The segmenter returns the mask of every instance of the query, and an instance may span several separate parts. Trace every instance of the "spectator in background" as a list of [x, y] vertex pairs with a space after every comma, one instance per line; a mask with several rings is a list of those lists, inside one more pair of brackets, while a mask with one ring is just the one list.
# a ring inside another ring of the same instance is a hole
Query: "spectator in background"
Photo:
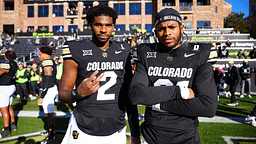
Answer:
[[146, 32], [146, 34], [145, 32], [143, 36], [144, 36], [143, 44], [144, 43], [150, 43], [149, 39], [150, 37], [150, 32]]
[[253, 71], [253, 70], [249, 65], [248, 61], [246, 59], [243, 63], [243, 64], [242, 68], [241, 66], [239, 70], [241, 78], [241, 85], [240, 98], [244, 98], [245, 91], [245, 87], [246, 83], [248, 84], [248, 88], [247, 95], [248, 98], [252, 98], [251, 95], [251, 78]]
[[33, 43], [36, 45], [40, 45], [40, 40], [38, 36], [34, 39]]
[[124, 33], [122, 39], [126, 39], [125, 40], [127, 39], [126, 33]]
[[220, 41], [217, 41], [215, 45], [217, 50], [218, 56], [220, 58], [221, 45]]
[[36, 49], [33, 53], [33, 57], [39, 57], [40, 51], [39, 47], [36, 47]]
[[234, 62], [233, 61], [229, 61], [228, 63], [229, 65], [228, 72], [226, 78], [227, 78], [226, 83], [229, 84], [229, 89], [231, 96], [231, 102], [226, 105], [230, 106], [234, 106], [238, 105], [238, 102], [237, 102], [235, 94], [236, 88], [239, 83], [240, 75], [239, 77], [239, 72], [236, 66], [234, 66]]
[[226, 41], [226, 46], [229, 47], [231, 47], [232, 44], [229, 39]]
[[242, 59], [246, 59], [247, 57], [245, 53], [244, 54], [244, 49], [240, 49], [237, 55], [237, 58]]
[[28, 80], [27, 75], [28, 75], [27, 72], [26, 68], [24, 68], [24, 65], [21, 61], [18, 66], [19, 69], [17, 70], [16, 75], [16, 80], [17, 92], [20, 96], [20, 99], [16, 102], [22, 102], [24, 99], [25, 98], [28, 103], [30, 101], [28, 95], [27, 84], [26, 84]]
[[251, 50], [249, 54], [250, 58], [251, 59], [255, 59], [256, 57], [256, 46], [253, 46], [253, 50], [252, 51]]
[[29, 38], [27, 41], [27, 44], [32, 44], [32, 43]]
[[38, 83], [37, 83], [39, 79], [39, 69], [37, 67], [37, 62], [33, 62], [32, 66], [32, 70], [30, 72], [31, 75], [30, 80], [31, 92], [32, 96], [31, 97], [30, 96], [31, 100], [36, 99], [36, 87], [39, 88], [38, 85]]
[[196, 34], [200, 34], [200, 32], [199, 28], [197, 28], [196, 33]]
[[31, 80], [31, 76], [32, 78], [31, 72], [32, 66], [30, 65], [28, 65], [26, 69], [27, 71], [27, 77], [28, 81], [27, 82], [27, 87], [28, 95], [32, 100], [32, 93]]
[[217, 69], [215, 68], [217, 67], [213, 66], [214, 77], [217, 88], [218, 99], [219, 101], [219, 91], [220, 83], [224, 76], [224, 70], [222, 69]]
[[226, 46], [223, 46], [220, 52], [220, 57], [221, 59], [225, 59], [229, 56], [229, 52], [226, 48]]
[[17, 26], [16, 32], [18, 35], [21, 31], [19, 27], [18, 28]]
[[47, 43], [48, 43], [46, 38], [44, 37], [46, 36], [43, 36], [42, 41], [42, 45], [47, 45]]
[[63, 32], [64, 31], [62, 27], [63, 26], [60, 26], [59, 31], [59, 32]]

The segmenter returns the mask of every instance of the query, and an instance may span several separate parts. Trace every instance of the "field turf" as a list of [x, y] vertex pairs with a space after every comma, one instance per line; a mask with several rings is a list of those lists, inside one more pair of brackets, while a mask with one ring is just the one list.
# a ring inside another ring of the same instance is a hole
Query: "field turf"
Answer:
[[[256, 144], [256, 127], [247, 124], [241, 123], [226, 123], [204, 122], [200, 122], [198, 129], [200, 134], [200, 139], [202, 144], [224, 144], [228, 143], [224, 140], [223, 136], [230, 137], [233, 143], [238, 144]], [[237, 98], [239, 101], [239, 105], [235, 107], [232, 107], [225, 105], [230, 102], [230, 98], [227, 98], [221, 95], [218, 104], [218, 108], [215, 116], [226, 117], [241, 117], [243, 118], [247, 116], [256, 104], [256, 96], [253, 96], [253, 99], [245, 98], [241, 99]], [[18, 129], [9, 136], [8, 137], [16, 136], [30, 133], [39, 132], [45, 130], [47, 127], [46, 118], [28, 117], [15, 117], [17, 124]], [[15, 111], [37, 111], [41, 110], [36, 103], [36, 100], [32, 100], [31, 102], [27, 103], [16, 103], [17, 98], [15, 98], [13, 103], [13, 107]], [[38, 135], [40, 136], [29, 137], [27, 138], [21, 138], [11, 141], [2, 142], [5, 144], [31, 144], [36, 143], [43, 139], [45, 136]], [[67, 118], [56, 118], [56, 129], [66, 131], [69, 119]], [[65, 104], [55, 106], [55, 111], [60, 111], [69, 112], [73, 111], [71, 107]], [[59, 144], [62, 140], [65, 134], [60, 132], [61, 133], [56, 133], [56, 140], [51, 144]], [[145, 108], [144, 106], [138, 106], [138, 110], [140, 114], [144, 114]], [[0, 120], [0, 128], [3, 129], [3, 122], [1, 117]], [[127, 127], [127, 132], [130, 132], [129, 127]], [[232, 137], [240, 137], [237, 139]], [[140, 120], [140, 125], [142, 122]]]

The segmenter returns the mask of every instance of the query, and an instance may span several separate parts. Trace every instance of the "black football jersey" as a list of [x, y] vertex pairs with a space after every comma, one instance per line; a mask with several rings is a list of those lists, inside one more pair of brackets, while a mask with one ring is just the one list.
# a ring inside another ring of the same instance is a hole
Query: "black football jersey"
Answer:
[[16, 72], [13, 68], [12, 64], [10, 63], [8, 62], [10, 61], [5, 61], [4, 63], [0, 63], [0, 68], [2, 69], [6, 69], [10, 71], [8, 73], [4, 73], [4, 74], [0, 76], [0, 85], [13, 85], [15, 82], [15, 74]]
[[[160, 103], [161, 109], [159, 110], [155, 110], [150, 107], [146, 107], [145, 117], [145, 121], [142, 126], [141, 132], [148, 143], [170, 143], [170, 138], [173, 137], [167, 133], [170, 131], [189, 130], [196, 129], [199, 123], [197, 116], [210, 116], [214, 115], [217, 107], [217, 99], [216, 86], [213, 77], [212, 68], [211, 64], [207, 62], [209, 58], [214, 57], [211, 49], [211, 45], [200, 43], [197, 44], [182, 44], [179, 48], [169, 51], [168, 52], [161, 48], [161, 44], [152, 44], [142, 45], [137, 48], [138, 52], [138, 61], [134, 77], [131, 83], [129, 96], [131, 100], [132, 104], [155, 105]], [[180, 86], [190, 88], [194, 91], [196, 98], [186, 100], [182, 100]], [[205, 110], [205, 107], [215, 105], [211, 108]], [[214, 112], [208, 112], [212, 110]]]
[[127, 96], [128, 88], [124, 89], [129, 86], [125, 79], [131, 79], [131, 65], [129, 55], [130, 49], [128, 43], [122, 43], [114, 41], [110, 41], [109, 47], [106, 51], [99, 49], [91, 40], [87, 39], [82, 41], [72, 41], [68, 42], [64, 45], [62, 50], [64, 59], [71, 59], [75, 61], [78, 65], [78, 70], [76, 82], [75, 87], [78, 87], [84, 79], [89, 77], [97, 70], [99, 71], [98, 75], [104, 72], [104, 76], [100, 79], [100, 87], [97, 92], [92, 94], [84, 99], [78, 101], [76, 106], [74, 110], [74, 115], [78, 124], [78, 127], [83, 131], [88, 134], [97, 135], [108, 135], [113, 133], [119, 130], [125, 126], [124, 112], [125, 108], [125, 99]]
[[[41, 72], [42, 80], [41, 84], [42, 83], [41, 85], [43, 86], [47, 86], [45, 85], [43, 84], [46, 83], [46, 80], [44, 77], [45, 77], [44, 71], [44, 67], [45, 67], [49, 66], [53, 68], [51, 79], [47, 79], [51, 81], [49, 82], [47, 82], [49, 85], [48, 84], [47, 88], [52, 87], [55, 85], [56, 85], [56, 78], [57, 70], [57, 66], [54, 60], [50, 59], [47, 59], [43, 61], [41, 65], [42, 65], [42, 74]], [[44, 88], [46, 87], [41, 87]]]

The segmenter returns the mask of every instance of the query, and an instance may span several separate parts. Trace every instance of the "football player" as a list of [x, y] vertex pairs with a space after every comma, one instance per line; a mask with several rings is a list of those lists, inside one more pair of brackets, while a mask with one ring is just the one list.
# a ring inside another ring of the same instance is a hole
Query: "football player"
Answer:
[[210, 58], [216, 56], [216, 51], [211, 52], [211, 45], [200, 43], [182, 43], [182, 37], [184, 26], [182, 25], [180, 13], [170, 7], [162, 10], [156, 15], [155, 22], [155, 32], [158, 39], [159, 43], [139, 45], [137, 49], [138, 51], [138, 61], [134, 76], [131, 82], [129, 96], [132, 104], [139, 104], [146, 105], [145, 121], [141, 126], [141, 132], [145, 140], [145, 143], [156, 144], [172, 143], [173, 144], [200, 143], [199, 134], [197, 129], [198, 123], [198, 116], [213, 117], [215, 114], [217, 107], [217, 97], [216, 86], [214, 81], [211, 63], [206, 62]]
[[57, 85], [56, 87], [56, 82], [57, 66], [54, 60], [50, 59], [51, 55], [53, 50], [49, 47], [48, 46], [44, 46], [40, 48], [39, 60], [43, 62], [41, 63], [42, 67], [42, 70], [41, 75], [42, 79], [41, 83], [41, 87], [39, 90], [39, 97], [40, 97], [37, 102], [38, 105], [42, 105], [44, 112], [46, 115], [48, 122], [48, 134], [46, 138], [39, 143], [43, 144], [54, 141], [55, 139], [55, 133], [54, 128], [55, 122], [54, 115], [53, 110], [54, 112], [54, 101], [58, 94]]
[[88, 39], [81, 41], [70, 41], [63, 45], [64, 70], [60, 84], [59, 96], [61, 101], [68, 103], [76, 102], [76, 107], [74, 108], [67, 132], [62, 142], [63, 144], [82, 143], [105, 144], [103, 143], [120, 144], [126, 144], [126, 136], [125, 107], [127, 111], [131, 132], [130, 143], [140, 143], [139, 136], [139, 129], [137, 107], [129, 104], [128, 95], [129, 84], [131, 79], [131, 63], [129, 54], [130, 48], [128, 44], [109, 40], [115, 24], [118, 15], [116, 11], [105, 5], [98, 5], [87, 10], [87, 19], [89, 26], [92, 31], [92, 40]]
[[[15, 74], [18, 68], [17, 64], [15, 61], [16, 57], [16, 53], [13, 51], [8, 50], [4, 55], [5, 61], [4, 63], [0, 63], [0, 95], [1, 99], [0, 104], [0, 110], [2, 115], [4, 126], [3, 132], [0, 134], [0, 138], [6, 137], [7, 136], [11, 134], [10, 130], [15, 131], [17, 130], [17, 125], [16, 127], [15, 121], [14, 112], [12, 107], [13, 95], [15, 91], [16, 87], [15, 86]], [[10, 125], [9, 121], [10, 119], [11, 123]]]

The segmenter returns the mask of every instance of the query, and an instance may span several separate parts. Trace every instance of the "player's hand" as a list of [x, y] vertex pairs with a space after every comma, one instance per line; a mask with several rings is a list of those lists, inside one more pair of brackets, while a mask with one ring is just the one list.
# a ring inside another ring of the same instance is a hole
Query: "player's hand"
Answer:
[[196, 98], [195, 97], [195, 95], [192, 89], [190, 87], [189, 89], [189, 95], [188, 99]]
[[39, 98], [37, 102], [38, 105], [42, 105], [43, 103], [44, 98], [43, 100], [43, 98]]
[[93, 93], [95, 93], [100, 87], [99, 83], [100, 79], [104, 76], [104, 74], [103, 72], [100, 76], [96, 77], [96, 76], [98, 73], [98, 71], [95, 71], [90, 77], [83, 80], [79, 86], [77, 90], [78, 94], [82, 96], [83, 97], [90, 95]]
[[16, 74], [16, 78], [19, 78], [18, 74], [17, 76]]
[[128, 144], [141, 144], [140, 139], [140, 137], [137, 137], [131, 136]]

